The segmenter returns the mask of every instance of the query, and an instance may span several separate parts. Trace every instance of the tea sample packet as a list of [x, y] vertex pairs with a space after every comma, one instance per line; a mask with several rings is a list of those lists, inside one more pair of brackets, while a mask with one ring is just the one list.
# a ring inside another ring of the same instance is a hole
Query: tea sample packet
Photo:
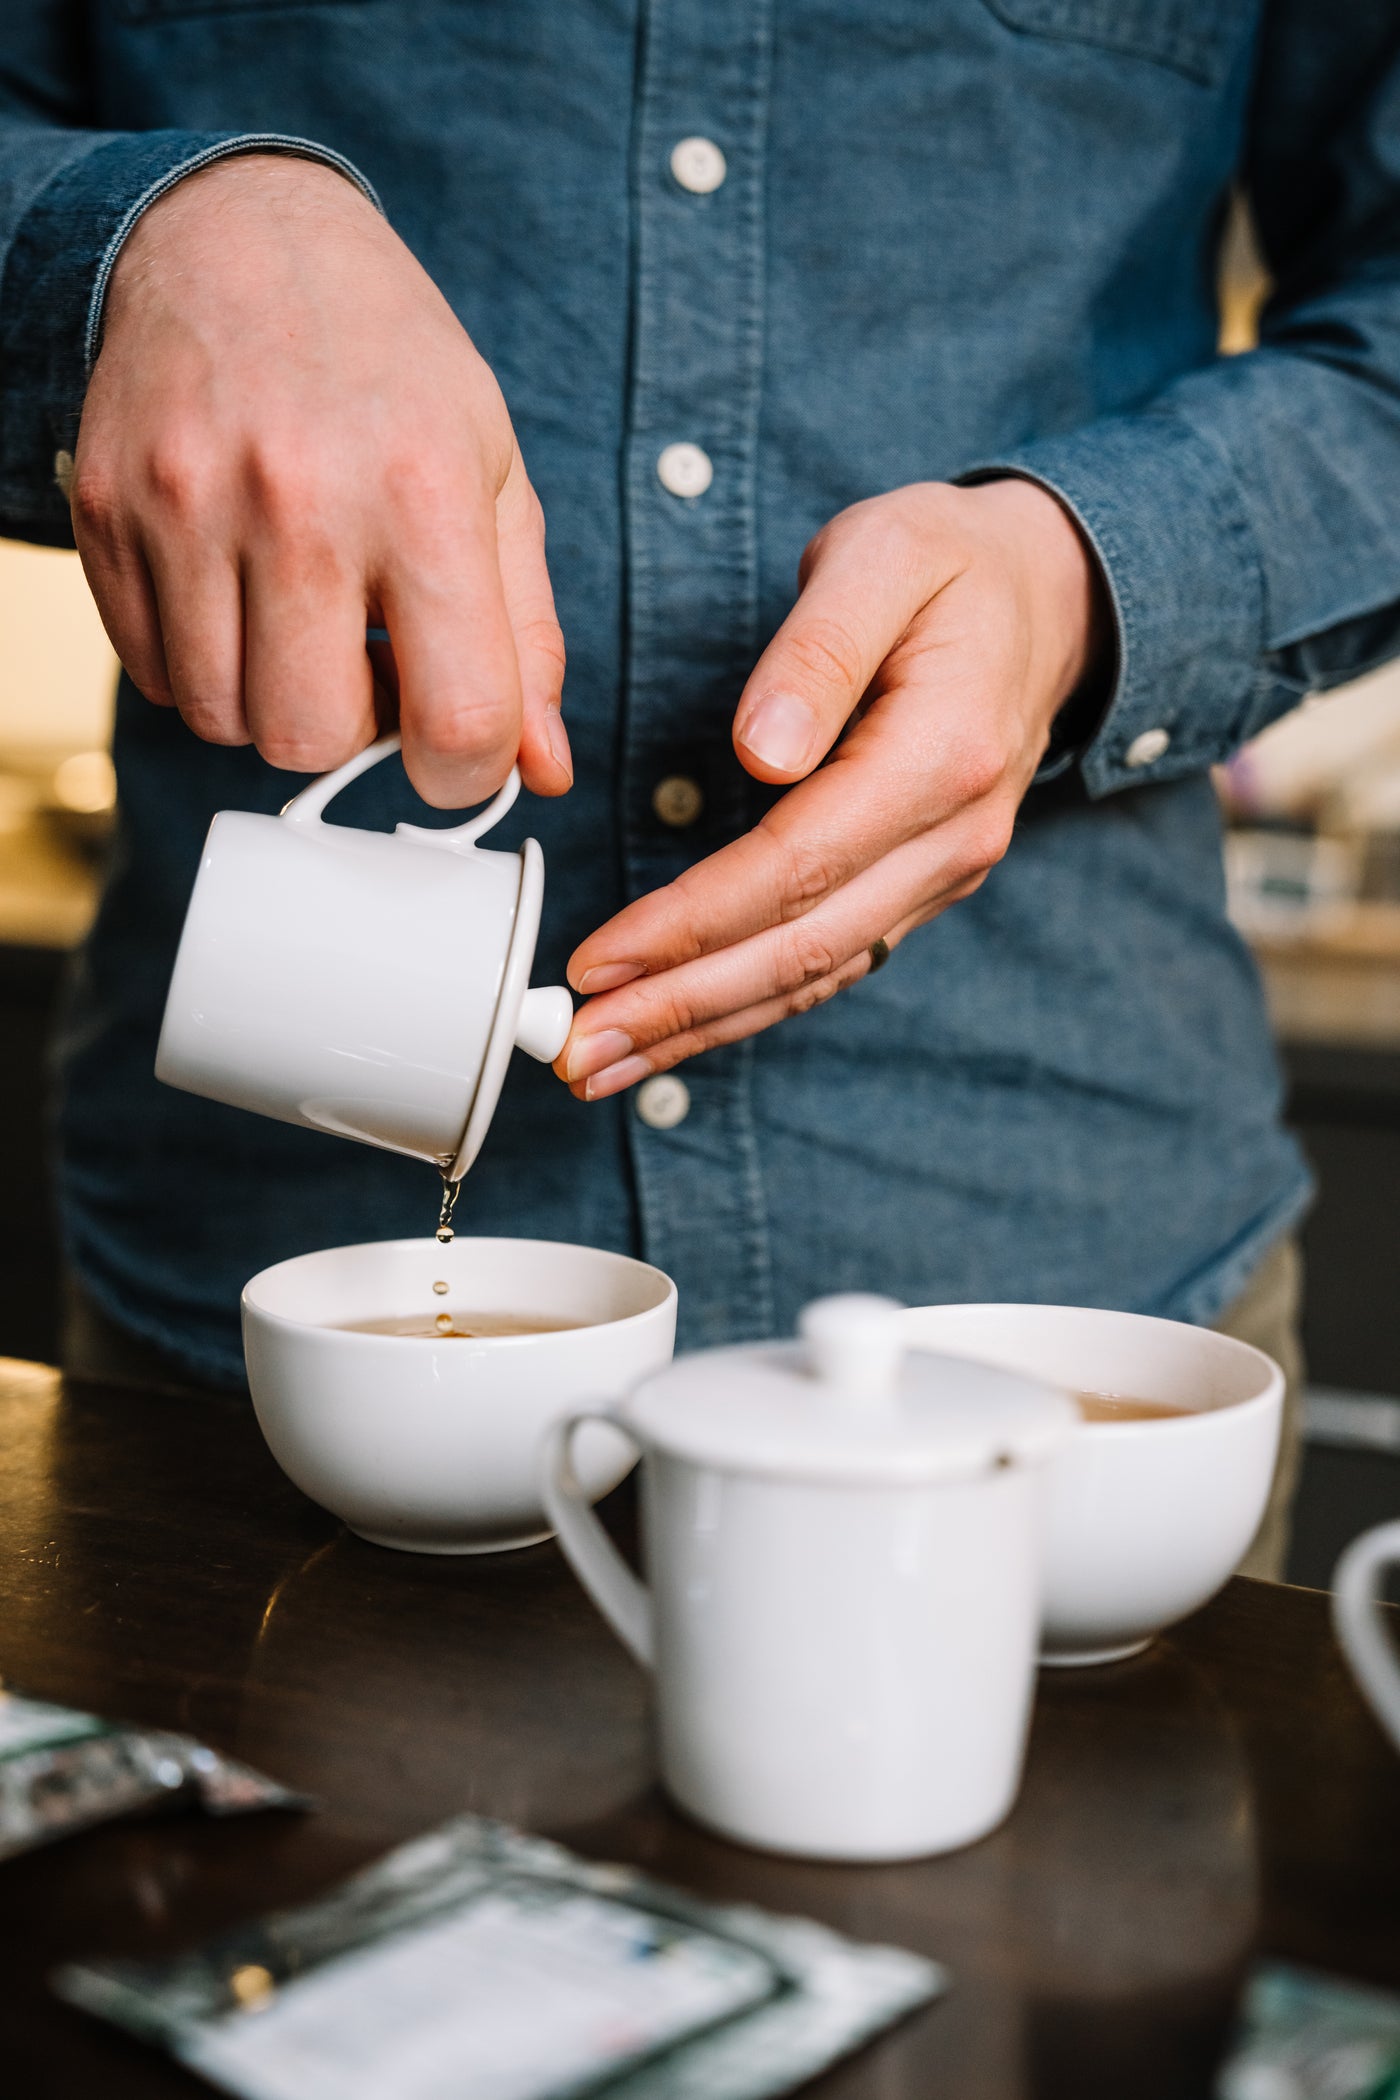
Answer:
[[186, 1796], [210, 1813], [224, 1815], [270, 1807], [301, 1808], [310, 1804], [302, 1797], [185, 1735], [108, 1722], [96, 1716], [0, 1690], [0, 1860], [76, 1830]]
[[557, 1845], [466, 1815], [406, 1845], [309, 1906], [269, 1916], [174, 1961], [71, 1964], [53, 1978], [60, 1996], [157, 2044], [243, 2100], [442, 2100], [558, 2100], [586, 2092], [620, 2100], [754, 2100], [788, 2090], [945, 1986], [936, 1965], [902, 1950], [854, 1943], [813, 1922], [702, 1902], [627, 1868], [588, 1863]]
[[1241, 2031], [1236, 2047], [1217, 2082], [1216, 2100], [1400, 2100], [1400, 1997], [1389, 1992], [1282, 1965], [1266, 1965], [1254, 1970], [1243, 2001]]

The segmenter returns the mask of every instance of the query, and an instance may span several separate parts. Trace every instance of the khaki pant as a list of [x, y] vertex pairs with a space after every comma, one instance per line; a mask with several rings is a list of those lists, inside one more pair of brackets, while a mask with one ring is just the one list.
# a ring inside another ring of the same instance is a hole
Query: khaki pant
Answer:
[[1241, 1574], [1277, 1581], [1282, 1581], [1289, 1539], [1290, 1514], [1301, 1462], [1301, 1419], [1304, 1370], [1299, 1324], [1303, 1267], [1297, 1242], [1290, 1237], [1279, 1242], [1262, 1261], [1244, 1291], [1215, 1322], [1218, 1331], [1258, 1347], [1275, 1359], [1284, 1371], [1286, 1383], [1281, 1443], [1270, 1498], [1255, 1539], [1239, 1570]]

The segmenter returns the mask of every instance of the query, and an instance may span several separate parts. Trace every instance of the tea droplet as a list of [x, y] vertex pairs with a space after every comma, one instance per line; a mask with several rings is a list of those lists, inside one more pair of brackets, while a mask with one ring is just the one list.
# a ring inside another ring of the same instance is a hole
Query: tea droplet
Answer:
[[436, 1316], [434, 1324], [438, 1334], [447, 1335], [452, 1333], [454, 1329], [453, 1315], [445, 1311]]
[[447, 1294], [449, 1286], [446, 1280], [438, 1280], [433, 1283], [432, 1288], [433, 1292], [439, 1296]]

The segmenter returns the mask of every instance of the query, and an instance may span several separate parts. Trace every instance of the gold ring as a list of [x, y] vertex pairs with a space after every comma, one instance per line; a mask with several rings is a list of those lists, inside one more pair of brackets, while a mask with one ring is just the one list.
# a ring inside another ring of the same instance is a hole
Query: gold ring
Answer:
[[868, 974], [872, 974], [882, 968], [889, 959], [891, 952], [887, 939], [880, 937], [869, 946], [870, 968]]

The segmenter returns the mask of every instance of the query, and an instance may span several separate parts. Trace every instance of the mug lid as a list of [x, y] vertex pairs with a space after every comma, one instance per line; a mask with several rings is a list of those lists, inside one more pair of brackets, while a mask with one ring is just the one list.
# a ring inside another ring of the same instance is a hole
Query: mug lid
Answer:
[[1069, 1394], [1048, 1383], [973, 1360], [907, 1348], [903, 1308], [893, 1300], [863, 1293], [816, 1300], [801, 1314], [799, 1342], [741, 1346], [689, 1353], [640, 1386], [619, 1413], [643, 1445], [714, 1468], [784, 1479], [864, 1485], [906, 1485], [967, 1480], [1007, 1465], [1037, 1463], [1050, 1457], [1073, 1431], [1077, 1416]]

